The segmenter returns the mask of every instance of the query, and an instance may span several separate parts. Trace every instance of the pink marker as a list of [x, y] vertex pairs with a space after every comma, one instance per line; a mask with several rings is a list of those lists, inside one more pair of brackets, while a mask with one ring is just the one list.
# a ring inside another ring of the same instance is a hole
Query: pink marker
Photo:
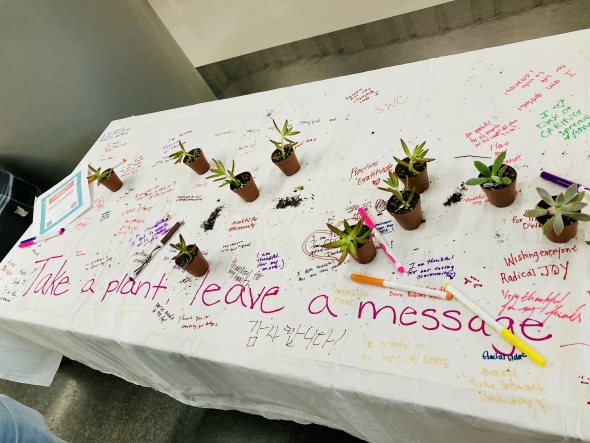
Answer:
[[377, 228], [363, 208], [359, 207], [357, 212], [363, 217], [365, 225], [372, 229], [372, 234], [379, 244], [382, 250], [388, 257], [394, 265], [399, 273], [405, 273], [405, 268], [401, 263], [392, 253], [386, 245], [386, 241], [382, 237]]
[[39, 243], [44, 241], [61, 235], [65, 232], [65, 228], [63, 228], [59, 230], [59, 231], [41, 236], [32, 238], [24, 241], [19, 244], [19, 248], [25, 248]]

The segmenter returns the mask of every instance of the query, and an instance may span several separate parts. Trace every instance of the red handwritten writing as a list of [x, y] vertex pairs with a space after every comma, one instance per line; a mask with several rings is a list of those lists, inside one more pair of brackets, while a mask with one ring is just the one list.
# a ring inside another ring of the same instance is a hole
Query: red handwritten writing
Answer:
[[[529, 260], [530, 259], [536, 262], [538, 262], [541, 257], [550, 257], [557, 256], [558, 259], [561, 259], [561, 255], [567, 253], [574, 253], [579, 251], [577, 245], [570, 247], [561, 247], [550, 249], [542, 249], [526, 252], [521, 249], [516, 257], [512, 252], [508, 257], [504, 258], [506, 266], [514, 266], [515, 264], [525, 260]], [[517, 218], [518, 217], [513, 217], [513, 224]]]
[[167, 185], [156, 185], [146, 191], [140, 193], [136, 193], [134, 198], [138, 201], [146, 198], [150, 200], [156, 197], [172, 192], [176, 184], [176, 180], [172, 183]]
[[80, 230], [88, 226], [88, 225], [92, 220], [92, 218], [84, 217], [83, 217], [79, 219], [75, 225], [76, 229]]
[[[369, 181], [376, 177], [378, 175], [389, 171], [393, 169], [394, 165], [392, 163], [388, 163], [386, 166], [379, 168], [377, 167], [379, 162], [375, 161], [376, 162], [367, 163], [366, 165], [359, 168], [358, 167], [354, 167], [351, 169], [350, 178], [357, 178], [357, 185], [360, 185]], [[358, 176], [365, 173], [365, 171], [373, 169], [371, 172], [361, 177]]]
[[94, 203], [97, 209], [97, 210], [101, 210], [104, 206], [104, 197], [100, 197], [94, 200]]
[[408, 100], [408, 97], [406, 97], [402, 101], [402, 96], [397, 95], [399, 96], [395, 96], [392, 100], [391, 98], [388, 103], [385, 103], [385, 109], [381, 106], [375, 108], [378, 114], [391, 110], [404, 103]]
[[538, 277], [536, 276], [544, 277], [555, 276], [563, 274], [563, 280], [566, 280], [569, 266], [569, 261], [566, 261], [565, 265], [561, 264], [552, 264], [540, 266], [536, 268], [532, 268], [522, 271], [514, 271], [510, 274], [502, 272], [500, 273], [501, 283], [508, 283], [515, 282], [528, 277]]
[[520, 128], [516, 124], [517, 120], [510, 121], [506, 124], [493, 123], [489, 120], [484, 122], [472, 131], [466, 133], [465, 136], [475, 147], [479, 147], [484, 143], [489, 143], [493, 140], [506, 136]]
[[131, 161], [124, 164], [119, 173], [120, 177], [125, 177], [125, 176], [137, 173], [140, 168], [141, 168], [144, 157], [141, 154], [140, 156]]
[[370, 88], [360, 88], [348, 96], [345, 97], [346, 100], [350, 100], [354, 103], [362, 103], [367, 101], [371, 98], [379, 95], [379, 90], [376, 91], [369, 87]]
[[523, 313], [528, 313], [528, 318], [532, 318], [534, 314], [542, 314], [542, 319], [539, 323], [543, 325], [553, 316], [562, 319], [566, 319], [572, 322], [581, 323], [582, 319], [581, 311], [586, 305], [582, 304], [570, 313], [563, 312], [564, 303], [571, 293], [551, 292], [545, 297], [537, 295], [537, 291], [527, 292], [523, 295], [503, 289], [502, 292], [503, 297], [506, 301], [502, 306], [499, 313], [500, 316], [506, 311], [517, 311]]
[[253, 216], [253, 217], [244, 218], [240, 220], [232, 221], [230, 228], [227, 230], [230, 231], [240, 230], [247, 229], [253, 229], [256, 225], [257, 219], [258, 221], [257, 217]]
[[536, 93], [535, 95], [520, 105], [517, 109], [520, 111], [521, 111], [532, 105], [543, 96], [542, 95], [541, 93]]
[[521, 88], [525, 88], [529, 86], [533, 82], [535, 78], [531, 76], [531, 73], [527, 73], [524, 75], [512, 85], [503, 92], [505, 96], [506, 95], [520, 87]]
[[123, 143], [120, 141], [117, 141], [113, 142], [109, 142], [103, 149], [105, 153], [109, 152], [113, 150], [126, 145], [128, 143]]

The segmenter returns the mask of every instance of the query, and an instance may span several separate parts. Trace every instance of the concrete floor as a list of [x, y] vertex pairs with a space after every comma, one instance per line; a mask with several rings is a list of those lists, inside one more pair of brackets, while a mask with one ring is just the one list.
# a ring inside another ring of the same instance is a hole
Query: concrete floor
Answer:
[[[46, 388], [24, 385], [0, 380], [0, 393], [5, 394], [41, 412], [54, 433], [70, 443], [198, 442], [310, 443], [330, 442], [351, 443], [361, 441], [342, 432], [315, 425], [302, 426], [288, 421], [271, 421], [258, 416], [231, 411], [206, 410], [187, 406], [151, 389], [136, 386], [121, 379], [95, 371], [81, 364], [66, 359], [62, 364], [51, 387]], [[441, 56], [563, 33], [590, 27], [590, 1], [577, 0], [550, 4], [530, 3], [536, 7], [517, 14], [500, 17], [430, 36], [417, 37], [374, 48], [363, 49], [350, 54], [320, 57], [287, 64], [271, 65], [260, 72], [253, 72], [227, 84], [221, 95], [228, 97], [272, 89]]]

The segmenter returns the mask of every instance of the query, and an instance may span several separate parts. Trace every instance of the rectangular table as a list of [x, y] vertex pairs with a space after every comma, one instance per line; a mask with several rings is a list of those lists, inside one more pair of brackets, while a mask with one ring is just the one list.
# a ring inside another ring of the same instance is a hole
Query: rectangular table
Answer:
[[[559, 440], [569, 437], [590, 440], [589, 290], [588, 265], [590, 226], [581, 222], [577, 237], [563, 246], [548, 242], [535, 221], [522, 216], [538, 202], [537, 185], [556, 193], [564, 190], [539, 178], [542, 169], [588, 184], [590, 31], [584, 31], [411, 64], [111, 122], [83, 161], [105, 168], [127, 158], [128, 162], [117, 170], [125, 185], [116, 194], [92, 184], [93, 208], [66, 229], [64, 236], [24, 250], [14, 248], [0, 266], [0, 325], [18, 335], [102, 371], [166, 393], [187, 404], [208, 408], [235, 409], [268, 417], [336, 427], [370, 442], [491, 441], [513, 437], [518, 441]], [[413, 147], [425, 140], [435, 161], [428, 164], [431, 187], [421, 196], [425, 223], [414, 231], [403, 231], [382, 208], [389, 195], [377, 189], [395, 164], [393, 156], [402, 156], [400, 137]], [[354, 219], [359, 205], [367, 209], [409, 272], [401, 277], [381, 252], [371, 264], [360, 265], [350, 259], [336, 268], [337, 252], [320, 248], [331, 237], [325, 224]], [[461, 304], [353, 283], [348, 278], [354, 272], [436, 289], [449, 281], [538, 350], [549, 362], [540, 368], [501, 339]], [[181, 140], [187, 149], [202, 148], [207, 158], [236, 163], [236, 172], [251, 171], [261, 194], [252, 204], [168, 158]], [[472, 161], [482, 156], [489, 165], [502, 150], [518, 172], [516, 202], [501, 210], [487, 203], [479, 188], [462, 189], [462, 182], [477, 175]], [[178, 233], [201, 248], [212, 268], [204, 278], [193, 278], [172, 263], [173, 249], [167, 246], [132, 284], [126, 276], [176, 221], [186, 222]], [[287, 178], [270, 162], [273, 117], [280, 125], [288, 118], [296, 130], [301, 171]], [[212, 230], [201, 226], [217, 208], [222, 208]], [[276, 208], [280, 198], [300, 198], [299, 205]], [[447, 202], [456, 192], [461, 202]]]

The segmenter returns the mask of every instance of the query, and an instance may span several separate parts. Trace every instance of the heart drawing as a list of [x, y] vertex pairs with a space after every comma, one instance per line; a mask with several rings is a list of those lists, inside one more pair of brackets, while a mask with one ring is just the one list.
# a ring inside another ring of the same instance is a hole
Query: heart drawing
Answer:
[[378, 185], [380, 182], [380, 178], [376, 178], [378, 179], [372, 181], [372, 182], [375, 186], [379, 186]]

